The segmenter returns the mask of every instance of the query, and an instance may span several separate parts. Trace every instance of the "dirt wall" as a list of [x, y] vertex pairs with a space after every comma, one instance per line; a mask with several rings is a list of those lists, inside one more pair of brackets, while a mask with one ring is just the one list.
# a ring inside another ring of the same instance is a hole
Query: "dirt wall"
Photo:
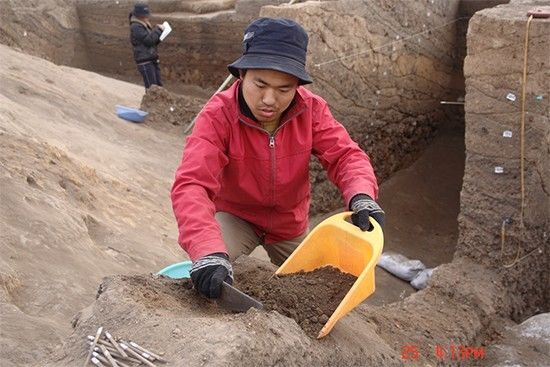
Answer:
[[479, 11], [471, 20], [468, 32], [468, 55], [465, 61], [466, 93], [466, 157], [464, 183], [461, 195], [460, 234], [456, 256], [467, 256], [504, 274], [512, 293], [520, 296], [512, 311], [515, 320], [549, 309], [549, 257], [548, 253], [550, 220], [550, 141], [549, 99], [550, 19], [534, 19], [530, 28], [527, 77], [525, 103], [524, 172], [525, 206], [524, 217], [525, 229], [522, 236], [520, 215], [522, 186], [521, 181], [521, 107], [524, 43], [527, 19], [526, 12], [535, 6], [522, 2]]
[[[163, 79], [188, 84], [216, 87], [223, 81], [228, 74], [226, 66], [236, 58], [241, 51], [242, 32], [249, 20], [258, 15], [241, 16], [235, 10], [235, 0], [222, 1], [149, 1], [152, 13], [151, 24], [157, 24], [167, 20], [173, 29], [171, 34], [159, 45], [158, 49], [161, 62], [161, 72]], [[106, 2], [98, 0], [78, 3], [78, 12], [93, 70], [113, 75], [130, 76], [137, 74], [129, 40], [128, 15], [135, 1]]]
[[463, 69], [463, 61], [467, 54], [466, 40], [469, 21], [476, 12], [486, 8], [491, 8], [500, 4], [508, 3], [510, 0], [461, 0], [459, 6], [459, 17], [461, 18], [457, 23], [457, 53], [458, 55], [457, 60], [460, 69]]
[[44, 1], [34, 0], [20, 0], [16, 1], [0, 0], [0, 43], [21, 50], [26, 53], [44, 58], [58, 64], [70, 65], [75, 67], [84, 68], [88, 67], [88, 59], [83, 37], [80, 31], [80, 24], [75, 5], [76, 0], [48, 0]]
[[[426, 2], [392, 1], [370, 1], [347, 0], [336, 2], [307, 2], [290, 6], [282, 5], [278, 7], [269, 6], [262, 8], [261, 16], [280, 16], [294, 19], [304, 26], [310, 37], [308, 68], [314, 80], [311, 89], [327, 99], [336, 118], [344, 124], [352, 136], [371, 157], [379, 179], [383, 180], [398, 169], [408, 164], [432, 137], [446, 111], [440, 104], [440, 100], [455, 100], [464, 93], [460, 88], [462, 73], [458, 67], [456, 56], [456, 29], [459, 1], [430, 1]], [[314, 189], [313, 212], [324, 212], [342, 205], [336, 190], [327, 180], [319, 164], [314, 163], [312, 178]]]

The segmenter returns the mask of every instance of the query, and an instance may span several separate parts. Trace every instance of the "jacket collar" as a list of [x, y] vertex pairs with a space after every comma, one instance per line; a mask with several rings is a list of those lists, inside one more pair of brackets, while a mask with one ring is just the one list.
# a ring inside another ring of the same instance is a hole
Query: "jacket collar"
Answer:
[[152, 29], [150, 22], [145, 22], [139, 19], [133, 15], [131, 15], [130, 19], [130, 23], [138, 23], [149, 29]]

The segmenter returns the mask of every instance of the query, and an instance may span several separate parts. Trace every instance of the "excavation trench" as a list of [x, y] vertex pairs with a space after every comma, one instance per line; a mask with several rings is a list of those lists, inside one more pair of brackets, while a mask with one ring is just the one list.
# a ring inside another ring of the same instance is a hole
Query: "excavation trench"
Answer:
[[[290, 7], [260, 6], [255, 2], [205, 4], [164, 1], [150, 2], [158, 20], [169, 19], [176, 31], [161, 48], [162, 73], [167, 81], [167, 90], [151, 90], [142, 102], [142, 107], [151, 111], [151, 118], [142, 126], [183, 138], [183, 130], [213, 90], [226, 76], [225, 65], [238, 56], [243, 27], [257, 14], [297, 19], [310, 33], [310, 70], [316, 82], [311, 88], [326, 98], [336, 116], [370, 155], [381, 182], [380, 203], [386, 211], [385, 250], [398, 252], [436, 269], [427, 289], [417, 292], [407, 283], [377, 268], [377, 289], [374, 295], [339, 322], [328, 337], [318, 341], [300, 327], [327, 317], [326, 311], [300, 319], [290, 307], [231, 314], [198, 296], [186, 282], [149, 275], [116, 275], [104, 279], [94, 302], [75, 317], [72, 333], [52, 357], [41, 358], [50, 365], [78, 364], [86, 355], [85, 337], [103, 326], [114, 335], [135, 340], [155, 350], [162, 350], [173, 365], [403, 365], [414, 349], [417, 363], [450, 362], [450, 348], [459, 345], [488, 348], [497, 341], [503, 327], [549, 309], [548, 232], [550, 228], [548, 142], [547, 90], [544, 77], [547, 72], [548, 20], [532, 22], [526, 103], [529, 124], [523, 138], [526, 146], [523, 157], [517, 156], [522, 134], [519, 129], [523, 39], [529, 2], [518, 2], [478, 12], [466, 25], [463, 17], [469, 18], [478, 8], [466, 1], [430, 2], [429, 9], [414, 2], [374, 2], [367, 7], [360, 1], [303, 3]], [[50, 59], [139, 83], [127, 43], [127, 13], [133, 2], [77, 2], [74, 15], [74, 54], [43, 52]], [[312, 225], [343, 206], [340, 196], [322, 172], [319, 162], [311, 161]], [[275, 269], [260, 251], [235, 263], [236, 282], [261, 299], [261, 291], [253, 287], [270, 278]], [[440, 105], [441, 101], [461, 101], [464, 96], [466, 105]], [[525, 196], [519, 195], [518, 182], [523, 175]], [[3, 28], [2, 39], [13, 43], [11, 33]], [[518, 218], [519, 206], [525, 205], [524, 218]], [[32, 39], [35, 46], [43, 44], [40, 37]], [[527, 167], [520, 171], [522, 158]], [[517, 227], [523, 219], [525, 230]], [[366, 57], [343, 58], [355, 54]]]

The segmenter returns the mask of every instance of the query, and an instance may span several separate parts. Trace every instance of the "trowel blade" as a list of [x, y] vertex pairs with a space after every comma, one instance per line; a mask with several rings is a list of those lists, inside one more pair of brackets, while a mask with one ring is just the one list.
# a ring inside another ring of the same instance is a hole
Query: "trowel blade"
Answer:
[[218, 300], [218, 304], [224, 308], [231, 311], [238, 312], [245, 312], [249, 309], [253, 307], [259, 309], [263, 309], [263, 304], [232, 286], [225, 282], [223, 282], [222, 285], [221, 294]]

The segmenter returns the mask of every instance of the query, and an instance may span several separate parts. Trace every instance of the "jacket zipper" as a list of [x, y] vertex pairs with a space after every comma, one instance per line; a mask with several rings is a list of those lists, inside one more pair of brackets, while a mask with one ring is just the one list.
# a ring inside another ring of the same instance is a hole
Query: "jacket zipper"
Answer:
[[272, 170], [271, 175], [271, 203], [272, 201], [271, 209], [269, 217], [269, 221], [268, 232], [271, 232], [273, 225], [273, 214], [275, 203], [275, 197], [276, 169], [276, 165], [275, 142], [275, 137], [276, 129], [274, 133], [269, 135], [269, 145], [271, 157], [271, 166]]
[[277, 127], [273, 133], [270, 132], [262, 128], [248, 123], [240, 117], [239, 120], [246, 125], [264, 132], [268, 135], [268, 146], [270, 151], [271, 171], [271, 209], [269, 215], [269, 222], [267, 230], [265, 232], [270, 233], [273, 225], [273, 214], [275, 203], [275, 193], [276, 171], [276, 165], [275, 142], [275, 137], [279, 130], [291, 120], [295, 117], [302, 113], [305, 109], [305, 108], [292, 115], [292, 117], [288, 118], [281, 124]]
[[293, 115], [292, 117], [288, 118], [273, 131], [269, 136], [269, 145], [271, 156], [271, 164], [272, 170], [271, 174], [272, 180], [271, 186], [272, 190], [272, 199], [271, 212], [269, 218], [269, 224], [268, 231], [271, 231], [273, 224], [273, 215], [275, 204], [275, 198], [276, 176], [276, 165], [275, 142], [275, 137], [279, 130], [293, 118], [303, 112], [306, 109], [302, 109]]
[[268, 216], [269, 222], [265, 232], [270, 233], [272, 226], [273, 209], [275, 204], [275, 175], [276, 171], [275, 152], [275, 134], [280, 127], [280, 125], [272, 134], [268, 131], [262, 128], [248, 123], [242, 119], [238, 118], [241, 122], [250, 127], [262, 131], [268, 135], [268, 147], [270, 151], [271, 170], [270, 181], [270, 192], [271, 190], [270, 207], [271, 207], [270, 212]]

